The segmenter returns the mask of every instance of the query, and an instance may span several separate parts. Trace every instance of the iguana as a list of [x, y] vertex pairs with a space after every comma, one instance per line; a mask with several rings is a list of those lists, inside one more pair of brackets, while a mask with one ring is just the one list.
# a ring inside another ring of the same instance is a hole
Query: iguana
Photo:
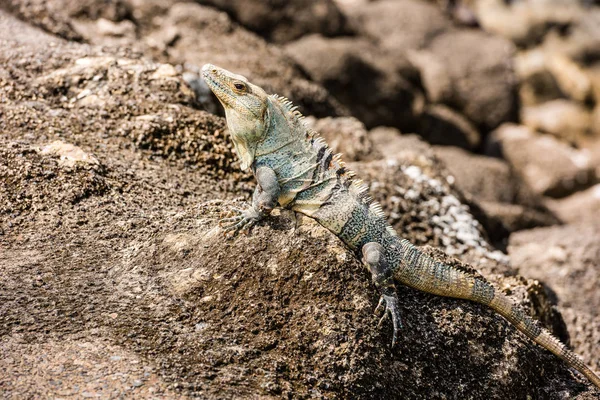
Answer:
[[224, 107], [229, 131], [243, 170], [251, 168], [257, 182], [250, 207], [244, 210], [234, 208], [235, 216], [221, 220], [224, 229], [234, 235], [241, 230], [246, 230], [265, 217], [278, 205], [309, 216], [339, 237], [362, 261], [372, 274], [372, 278], [381, 295], [376, 311], [383, 306], [383, 315], [379, 324], [389, 315], [393, 326], [392, 346], [396, 343], [398, 331], [401, 326], [398, 298], [395, 287], [395, 281], [428, 293], [473, 301], [489, 306], [531, 339], [556, 355], [585, 376], [600, 389], [600, 378], [585, 365], [582, 360], [549, 332], [541, 327], [503, 294], [481, 277], [437, 261], [398, 235], [387, 222], [381, 207], [368, 196], [367, 187], [345, 167], [338, 154], [334, 154], [321, 137], [305, 125], [302, 116], [288, 99], [275, 95], [269, 95], [261, 88], [249, 82], [246, 78], [210, 64], [202, 67], [202, 77]]

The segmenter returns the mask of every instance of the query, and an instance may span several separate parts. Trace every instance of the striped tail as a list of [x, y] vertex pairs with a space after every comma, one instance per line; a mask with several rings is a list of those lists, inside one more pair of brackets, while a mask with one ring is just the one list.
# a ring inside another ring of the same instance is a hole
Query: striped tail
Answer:
[[405, 239], [400, 239], [400, 246], [402, 253], [402, 262], [394, 272], [394, 277], [404, 284], [422, 291], [442, 296], [471, 300], [488, 306], [501, 315], [518, 329], [531, 339], [563, 360], [571, 367], [577, 370], [590, 380], [596, 387], [600, 388], [600, 377], [587, 367], [579, 357], [569, 349], [548, 331], [542, 328], [507, 297], [481, 278], [468, 272], [439, 262], [421, 251]]

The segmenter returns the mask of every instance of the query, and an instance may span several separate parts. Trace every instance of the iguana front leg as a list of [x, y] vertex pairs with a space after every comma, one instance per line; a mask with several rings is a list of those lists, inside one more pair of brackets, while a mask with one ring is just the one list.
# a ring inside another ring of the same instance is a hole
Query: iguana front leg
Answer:
[[219, 222], [226, 232], [230, 232], [234, 235], [241, 230], [249, 230], [254, 224], [270, 214], [273, 209], [277, 204], [277, 200], [280, 192], [280, 187], [275, 173], [272, 169], [263, 166], [256, 169], [255, 174], [257, 185], [253, 194], [251, 206], [245, 210], [234, 208], [233, 210], [237, 215], [223, 219]]
[[392, 348], [397, 340], [397, 335], [399, 330], [402, 326], [399, 308], [399, 302], [393, 278], [393, 271], [385, 260], [384, 254], [385, 250], [379, 243], [374, 242], [370, 242], [365, 244], [362, 248], [363, 261], [367, 266], [372, 274], [372, 278], [381, 295], [376, 311], [377, 312], [381, 306], [384, 306], [384, 312], [379, 322], [378, 327], [390, 315], [393, 325], [393, 331]]

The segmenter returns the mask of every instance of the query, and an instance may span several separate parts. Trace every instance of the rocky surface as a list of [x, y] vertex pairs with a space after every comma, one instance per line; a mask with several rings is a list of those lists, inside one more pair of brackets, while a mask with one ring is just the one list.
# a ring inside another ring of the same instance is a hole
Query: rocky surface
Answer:
[[[227, 67], [299, 104], [308, 119], [366, 182], [399, 233], [444, 262], [473, 266], [580, 353], [597, 371], [600, 332], [593, 289], [598, 265], [596, 187], [600, 170], [600, 153], [593, 120], [599, 115], [595, 7], [583, 12], [580, 4], [553, 14], [548, 11], [493, 24], [485, 6], [499, 5], [510, 17], [527, 9], [493, 0], [462, 2], [449, 10], [440, 2], [399, 1], [275, 2], [168, 1], [12, 0], [0, 4], [0, 265], [0, 393], [3, 397], [290, 398], [596, 398], [599, 392], [552, 355], [531, 343], [494, 312], [473, 303], [435, 297], [400, 286], [404, 327], [397, 348], [390, 349], [390, 325], [377, 326], [377, 294], [366, 271], [339, 240], [310, 220], [280, 210], [248, 235], [225, 241], [217, 220], [251, 197], [252, 176], [240, 172], [218, 106], [197, 74], [204, 61]], [[524, 125], [505, 125], [489, 136], [494, 127], [521, 118]], [[525, 29], [513, 35], [509, 23], [524, 23]], [[498, 133], [506, 129], [528, 133], [524, 137]], [[426, 141], [464, 148], [431, 147]], [[525, 230], [560, 222], [567, 225]], [[508, 236], [509, 255], [501, 251]], [[488, 32], [472, 28], [478, 21]]]

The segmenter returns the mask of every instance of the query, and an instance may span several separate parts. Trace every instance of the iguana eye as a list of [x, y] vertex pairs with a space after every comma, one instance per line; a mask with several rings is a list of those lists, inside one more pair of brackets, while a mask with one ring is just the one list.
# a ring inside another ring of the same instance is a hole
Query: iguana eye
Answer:
[[239, 91], [245, 91], [246, 89], [246, 85], [240, 82], [235, 82], [234, 85], [235, 89]]

